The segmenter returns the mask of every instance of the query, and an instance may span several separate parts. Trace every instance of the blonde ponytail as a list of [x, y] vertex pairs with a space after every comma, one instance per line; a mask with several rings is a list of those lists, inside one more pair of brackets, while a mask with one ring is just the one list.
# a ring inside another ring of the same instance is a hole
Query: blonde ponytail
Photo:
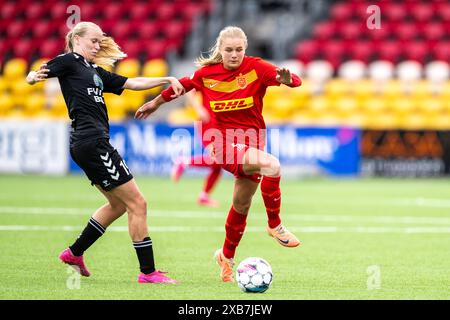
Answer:
[[247, 36], [241, 28], [234, 26], [228, 26], [221, 30], [218, 36], [214, 45], [208, 52], [207, 58], [202, 55], [195, 60], [195, 64], [198, 66], [204, 66], [216, 64], [223, 62], [220, 52], [220, 47], [222, 43], [225, 38], [239, 38], [244, 40], [245, 50], [248, 45]]
[[[103, 66], [113, 66], [115, 62], [124, 58], [128, 56], [121, 50], [121, 49], [117, 43], [110, 37], [104, 37], [100, 43], [100, 49], [95, 57], [93, 62], [98, 65]], [[99, 26], [91, 22], [79, 22], [67, 33], [66, 38], [66, 52], [73, 52], [73, 39], [75, 35], [83, 36], [89, 28], [100, 28]]]

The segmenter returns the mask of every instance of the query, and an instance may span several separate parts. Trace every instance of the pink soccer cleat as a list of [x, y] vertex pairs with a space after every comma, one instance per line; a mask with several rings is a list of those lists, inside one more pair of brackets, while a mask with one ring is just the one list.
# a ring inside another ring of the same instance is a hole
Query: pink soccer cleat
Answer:
[[90, 273], [84, 263], [83, 256], [74, 256], [71, 251], [69, 247], [59, 254], [59, 259], [64, 263], [68, 264], [79, 273], [83, 276], [88, 277], [90, 276]]
[[138, 283], [151, 283], [170, 284], [178, 284], [178, 282], [172, 279], [165, 275], [167, 272], [162, 271], [158, 270], [155, 270], [155, 271], [149, 274], [140, 273], [138, 277]]
[[219, 202], [210, 198], [208, 194], [202, 191], [197, 199], [197, 203], [202, 206], [206, 206], [215, 208], [219, 207]]
[[174, 182], [178, 182], [184, 172], [185, 168], [185, 165], [182, 158], [176, 160], [173, 166], [171, 174], [171, 177]]

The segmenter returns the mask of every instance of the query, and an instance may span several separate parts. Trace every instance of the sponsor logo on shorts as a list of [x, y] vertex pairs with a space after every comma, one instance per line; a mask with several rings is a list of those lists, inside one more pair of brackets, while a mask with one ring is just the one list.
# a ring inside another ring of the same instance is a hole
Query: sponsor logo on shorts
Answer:
[[104, 155], [100, 155], [101, 160], [102, 158], [103, 163], [107, 170], [110, 174], [111, 178], [117, 181], [119, 179], [120, 175], [119, 171], [116, 168], [114, 164], [113, 166], [112, 160], [110, 157], [109, 153], [108, 152]]

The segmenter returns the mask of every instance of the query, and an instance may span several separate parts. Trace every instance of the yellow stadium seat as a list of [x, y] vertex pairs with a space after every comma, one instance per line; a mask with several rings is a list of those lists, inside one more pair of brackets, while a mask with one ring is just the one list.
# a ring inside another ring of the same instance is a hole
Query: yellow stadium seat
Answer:
[[332, 108], [332, 100], [328, 99], [324, 96], [320, 95], [322, 96], [315, 96], [311, 98], [305, 106], [307, 109], [316, 114], [319, 116], [326, 114], [327, 110], [333, 109]]
[[39, 70], [39, 69], [43, 63], [46, 63], [52, 59], [42, 58], [41, 58], [39, 59], [34, 61], [31, 65], [30, 71], [35, 71]]
[[145, 77], [164, 77], [168, 75], [168, 70], [169, 68], [167, 62], [163, 59], [153, 59], [146, 62], [143, 67], [142, 75]]
[[373, 96], [373, 97], [366, 99], [368, 100], [363, 100], [361, 103], [361, 107], [364, 112], [371, 115], [385, 112], [388, 108], [388, 100], [384, 99], [381, 97]]
[[14, 81], [20, 78], [25, 78], [26, 76], [27, 66], [27, 61], [21, 58], [13, 58], [5, 63], [4, 67], [3, 76], [9, 81]]
[[119, 62], [116, 68], [116, 73], [123, 76], [130, 78], [133, 78], [139, 76], [140, 62], [136, 59], [126, 59]]
[[381, 94], [387, 98], [391, 98], [396, 97], [402, 94], [402, 88], [400, 82], [397, 80], [391, 80], [387, 82], [386, 83], [386, 84], [381, 87], [376, 87], [376, 90], [381, 90]]
[[126, 117], [127, 107], [127, 101], [125, 97], [116, 95], [114, 94], [105, 94], [104, 96], [106, 105], [107, 107], [109, 119], [112, 121], [118, 121], [122, 120]]
[[325, 86], [325, 93], [331, 98], [337, 98], [341, 96], [349, 94], [351, 91], [351, 87], [348, 81], [344, 80], [337, 78], [339, 79], [334, 79], [327, 82]]
[[192, 109], [194, 108], [178, 108], [171, 111], [168, 116], [168, 120], [169, 124], [176, 125], [187, 125], [191, 124], [198, 119], [195, 110]]
[[25, 100], [29, 93], [33, 91], [33, 90], [32, 86], [28, 84], [25, 80], [25, 78], [21, 78], [14, 81], [11, 85], [11, 92], [15, 106], [23, 106]]
[[371, 98], [375, 93], [375, 86], [373, 82], [373, 81], [366, 79], [362, 80], [361, 80], [356, 83], [355, 83], [353, 91], [355, 97], [360, 101]]
[[8, 83], [0, 74], [0, 94], [5, 93], [8, 89], [9, 85], [8, 87]]
[[293, 100], [287, 97], [279, 97], [279, 99], [275, 101], [275, 104], [273, 109], [272, 109], [275, 114], [278, 114], [279, 117], [284, 119], [288, 118], [291, 114], [296, 108], [297, 106]]
[[23, 110], [25, 115], [31, 117], [35, 116], [39, 113], [45, 109], [45, 97], [43, 94], [35, 93], [34, 93], [27, 96], [24, 102]]
[[64, 118], [62, 119], [68, 118], [68, 112], [63, 95], [61, 93], [56, 96], [56, 97], [51, 105], [50, 112], [51, 116], [57, 118]]
[[7, 116], [9, 112], [13, 109], [14, 105], [12, 97], [8, 94], [4, 93], [0, 93], [0, 116]]
[[125, 90], [122, 94], [121, 96], [125, 98], [126, 103], [124, 107], [126, 111], [136, 111], [144, 102], [145, 104], [145, 91], [144, 91]]
[[444, 97], [429, 96], [421, 99], [417, 101], [418, 108], [422, 113], [429, 114], [437, 114], [442, 112], [446, 110], [445, 102], [443, 98]]
[[368, 129], [381, 130], [392, 129], [396, 129], [398, 125], [398, 122], [396, 117], [393, 113], [383, 112], [385, 113], [381, 113], [370, 116], [365, 118], [364, 128]]
[[403, 115], [413, 113], [416, 109], [416, 101], [414, 100], [409, 96], [400, 95], [397, 98], [389, 100], [389, 107], [391, 111], [395, 112], [399, 115]]
[[359, 109], [359, 105], [357, 100], [353, 97], [348, 95], [346, 96], [340, 96], [342, 97], [336, 99], [333, 104], [337, 112], [346, 114], [350, 115], [350, 114], [355, 112]]

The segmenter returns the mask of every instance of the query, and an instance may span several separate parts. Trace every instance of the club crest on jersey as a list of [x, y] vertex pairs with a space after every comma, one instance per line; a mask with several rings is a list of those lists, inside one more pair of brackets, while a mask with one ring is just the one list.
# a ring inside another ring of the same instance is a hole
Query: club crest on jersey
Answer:
[[93, 78], [94, 82], [97, 87], [100, 87], [101, 90], [103, 90], [103, 83], [100, 77], [96, 74], [94, 74]]
[[246, 77], [242, 75], [242, 73], [237, 77], [236, 78], [237, 85], [240, 89], [244, 89], [247, 85], [247, 82]]

